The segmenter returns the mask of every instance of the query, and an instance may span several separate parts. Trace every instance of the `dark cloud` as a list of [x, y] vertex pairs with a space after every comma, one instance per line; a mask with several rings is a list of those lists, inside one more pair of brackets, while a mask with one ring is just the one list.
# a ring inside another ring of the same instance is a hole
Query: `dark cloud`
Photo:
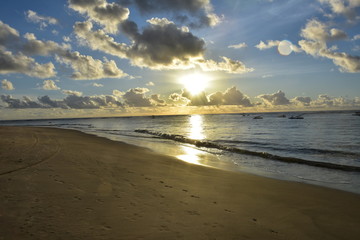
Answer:
[[105, 95], [107, 96], [86, 96], [68, 95], [63, 101], [69, 108], [78, 109], [97, 109], [107, 107], [121, 107], [124, 105], [120, 102], [113, 96]]
[[50, 99], [51, 98], [47, 95], [40, 97], [38, 97], [38, 101], [39, 101], [43, 109], [44, 108], [50, 107], [53, 108], [68, 108], [64, 102], [62, 101], [58, 101]]
[[4, 23], [0, 20], [0, 46], [3, 45], [3, 46], [11, 44], [18, 41], [20, 37], [20, 36], [17, 30]]
[[205, 42], [191, 33], [177, 27], [174, 23], [169, 21], [166, 19], [161, 19], [156, 18], [149, 20], [150, 25], [145, 28], [142, 33], [139, 32], [136, 23], [130, 21], [126, 21], [121, 24], [121, 28], [131, 39], [133, 43], [127, 51], [126, 54], [133, 64], [139, 66], [144, 66], [156, 69], [160, 69], [165, 67], [172, 68], [180, 67], [181, 68], [187, 67], [192, 64], [191, 59], [202, 56], [205, 50]]
[[179, 28], [172, 22], [165, 18], [153, 18], [148, 21], [149, 25], [141, 32], [135, 22], [129, 21], [124, 21], [121, 25], [122, 32], [126, 34], [132, 41], [131, 45], [116, 42], [113, 37], [109, 36], [102, 30], [93, 31], [91, 22], [76, 23], [74, 29], [75, 34], [81, 42], [86, 43], [92, 50], [99, 50], [118, 57], [129, 59], [132, 65], [154, 69], [186, 69], [193, 68], [197, 66], [206, 71], [222, 71], [230, 73], [244, 73], [253, 71], [254, 69], [248, 68], [240, 61], [230, 59], [226, 57], [222, 57], [223, 61], [219, 62], [204, 59], [205, 46], [205, 42], [201, 39], [195, 36], [186, 28]]
[[77, 109], [91, 109], [110, 108], [114, 108], [123, 107], [123, 103], [119, 102], [116, 97], [111, 95], [89, 96], [82, 96], [71, 94], [62, 100], [53, 100], [48, 96], [38, 97], [38, 101], [34, 101], [29, 98], [25, 96], [21, 99], [14, 98], [9, 95], [1, 95], [1, 100], [6, 103], [8, 108], [54, 108], [59, 108], [70, 109], [68, 108]]
[[172, 13], [176, 19], [182, 23], [186, 24], [191, 27], [196, 28], [204, 27], [209, 26], [213, 26], [217, 25], [220, 21], [220, 17], [213, 13], [213, 8], [209, 0], [135, 0], [131, 1], [127, 0], [119, 0], [120, 4], [124, 5], [128, 5], [133, 4], [139, 9], [141, 13], [146, 14], [152, 13], [163, 12]]
[[1, 100], [7, 104], [8, 106], [8, 108], [14, 108], [18, 109], [23, 108], [44, 108], [45, 106], [37, 102], [32, 100], [28, 97], [24, 96], [23, 99], [16, 99], [9, 95], [1, 95]]

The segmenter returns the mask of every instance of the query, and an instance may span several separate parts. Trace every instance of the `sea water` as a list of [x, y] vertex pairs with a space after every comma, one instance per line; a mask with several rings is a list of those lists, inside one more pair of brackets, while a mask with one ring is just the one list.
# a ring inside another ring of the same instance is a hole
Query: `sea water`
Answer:
[[187, 162], [234, 171], [241, 171], [278, 179], [309, 183], [353, 192], [360, 193], [360, 116], [356, 116], [351, 112], [308, 112], [302, 115], [303, 119], [288, 119], [293, 115], [297, 115], [301, 113], [264, 113], [255, 115], [261, 115], [262, 119], [254, 119], [255, 114], [184, 115], [178, 116], [154, 116], [132, 117], [94, 118], [41, 120], [1, 121], [0, 125], [25, 125], [54, 127], [75, 129], [88, 133], [149, 148], [159, 153], [166, 154]]

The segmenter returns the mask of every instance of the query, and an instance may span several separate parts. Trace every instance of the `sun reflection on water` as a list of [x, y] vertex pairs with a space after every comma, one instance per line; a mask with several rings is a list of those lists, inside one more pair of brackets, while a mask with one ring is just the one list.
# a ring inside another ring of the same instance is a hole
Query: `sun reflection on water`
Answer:
[[201, 151], [188, 146], [181, 146], [181, 150], [182, 149], [184, 154], [176, 156], [179, 159], [189, 163], [201, 165], [200, 161], [201, 159], [200, 155], [205, 154]]
[[188, 136], [190, 139], [201, 140], [205, 139], [206, 137], [203, 132], [203, 117], [200, 115], [192, 115], [189, 119], [190, 127], [190, 131]]
[[[187, 137], [191, 139], [198, 140], [202, 140], [206, 138], [206, 137], [203, 132], [203, 117], [200, 115], [191, 115], [189, 119], [189, 126], [190, 124], [189, 131]], [[188, 146], [181, 146], [181, 150], [183, 151], [183, 154], [177, 156], [178, 159], [191, 163], [201, 165], [200, 161], [202, 160], [201, 156], [205, 153], [192, 147]]]

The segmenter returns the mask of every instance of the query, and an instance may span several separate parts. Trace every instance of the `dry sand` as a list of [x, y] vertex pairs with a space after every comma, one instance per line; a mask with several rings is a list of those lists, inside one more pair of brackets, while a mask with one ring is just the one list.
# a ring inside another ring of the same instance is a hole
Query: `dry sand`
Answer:
[[25, 127], [0, 127], [0, 239], [188, 239], [358, 239], [360, 235], [360, 195], [298, 183], [275, 180], [243, 173], [229, 172], [190, 164], [134, 146], [112, 141], [71, 130]]

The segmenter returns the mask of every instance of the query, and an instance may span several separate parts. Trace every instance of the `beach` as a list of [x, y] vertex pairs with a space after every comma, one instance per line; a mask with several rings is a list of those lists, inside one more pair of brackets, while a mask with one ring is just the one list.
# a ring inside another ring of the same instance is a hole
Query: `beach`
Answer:
[[175, 158], [159, 154], [147, 149], [90, 135], [73, 130], [33, 127], [0, 127], [0, 239], [357, 239], [360, 234], [360, 195], [342, 191], [300, 183], [272, 179], [244, 173], [233, 172], [186, 163]]

